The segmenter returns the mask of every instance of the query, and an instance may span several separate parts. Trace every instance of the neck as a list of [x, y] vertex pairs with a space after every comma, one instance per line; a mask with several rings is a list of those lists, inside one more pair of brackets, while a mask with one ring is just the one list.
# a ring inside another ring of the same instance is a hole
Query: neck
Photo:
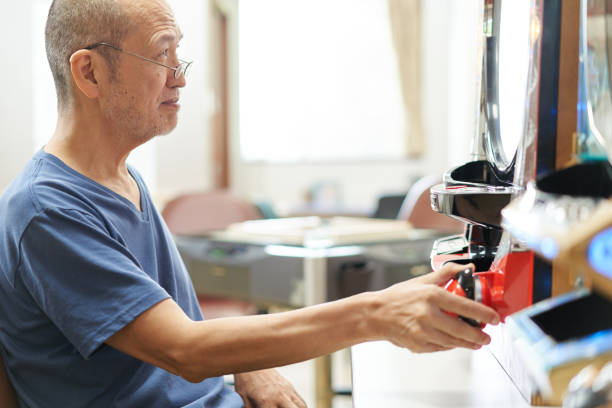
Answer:
[[55, 155], [71, 167], [94, 180], [120, 178], [127, 175], [126, 160], [129, 154], [139, 144], [129, 143], [131, 138], [124, 135], [96, 115], [82, 115], [77, 112], [70, 111], [60, 113], [54, 134], [44, 149], [48, 153]]
[[56, 128], [52, 137], [43, 150], [57, 157], [70, 167], [82, 174], [132, 201], [136, 207], [140, 209], [139, 194], [137, 185], [127, 170], [126, 161], [129, 154], [138, 144], [130, 142], [131, 138], [114, 128], [97, 115], [84, 115], [77, 112], [71, 111], [69, 112], [60, 112]]

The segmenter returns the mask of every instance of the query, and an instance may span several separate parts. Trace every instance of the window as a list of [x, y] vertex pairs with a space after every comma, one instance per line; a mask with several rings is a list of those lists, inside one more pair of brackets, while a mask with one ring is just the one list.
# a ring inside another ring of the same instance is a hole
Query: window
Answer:
[[405, 120], [400, 81], [390, 25], [387, 2], [366, 0], [258, 0], [239, 2], [239, 118], [241, 154], [245, 161], [284, 162], [297, 162], [327, 160], [382, 159], [399, 159], [405, 157]]

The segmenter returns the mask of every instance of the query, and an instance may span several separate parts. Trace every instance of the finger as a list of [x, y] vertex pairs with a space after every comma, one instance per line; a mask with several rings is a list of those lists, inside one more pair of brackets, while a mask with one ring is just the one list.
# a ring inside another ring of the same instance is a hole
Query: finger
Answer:
[[244, 404], [244, 408], [253, 408], [253, 406], [249, 398], [240, 394], [239, 394], [243, 400]]
[[451, 348], [432, 343], [424, 343], [410, 350], [416, 353], [429, 353], [443, 351], [450, 350]]
[[431, 351], [433, 352], [447, 351], [453, 349], [453, 347], [444, 346], [433, 344], [431, 344], [431, 347], [435, 350]]
[[285, 381], [286, 385], [284, 393], [283, 401], [289, 401], [291, 402], [287, 405], [288, 407], [307, 408], [307, 404], [302, 397], [289, 382]]
[[299, 399], [295, 398], [292, 397], [294, 396], [289, 396], [286, 398], [284, 398], [282, 402], [278, 404], [278, 408], [307, 408], [307, 406], [304, 402]]
[[282, 401], [279, 407], [286, 408], [307, 408], [307, 404], [298, 393], [294, 389], [283, 396]]
[[280, 408], [307, 408], [307, 405], [301, 401], [293, 399], [289, 399], [284, 401], [277, 406]]
[[294, 392], [292, 397], [293, 401], [296, 405], [299, 408], [307, 408], [307, 405], [304, 399], [296, 392]]
[[473, 271], [475, 270], [474, 265], [471, 263], [467, 265], [463, 265], [455, 263], [451, 262], [447, 263], [441, 268], [429, 274], [423, 276], [423, 283], [429, 283], [439, 285], [443, 285], [449, 280], [455, 277], [457, 273], [464, 270], [469, 268]]
[[[467, 348], [475, 348], [472, 346], [479, 346], [489, 344], [491, 340], [489, 335], [483, 332], [479, 329], [468, 324], [459, 318], [450, 316], [441, 310], [440, 309], [431, 311], [431, 323], [433, 327], [448, 335], [453, 337], [460, 341], [468, 343]], [[458, 347], [467, 347], [462, 345]]]
[[459, 347], [471, 349], [477, 349], [481, 348], [482, 344], [464, 339], [459, 337], [454, 336], [452, 333], [448, 333], [433, 327], [424, 329], [424, 334], [428, 341], [430, 343], [438, 345], [444, 348], [454, 348]]
[[440, 308], [446, 311], [469, 318], [473, 319], [479, 322], [489, 323], [494, 325], [499, 323], [500, 318], [495, 310], [482, 304], [460, 296], [455, 295], [440, 289], [437, 304]]

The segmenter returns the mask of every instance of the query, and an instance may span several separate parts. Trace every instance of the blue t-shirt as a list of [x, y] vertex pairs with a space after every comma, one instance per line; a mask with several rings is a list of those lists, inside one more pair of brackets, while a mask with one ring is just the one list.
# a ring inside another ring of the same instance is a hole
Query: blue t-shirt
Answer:
[[10, 379], [16, 390], [22, 407], [242, 407], [243, 403], [239, 395], [225, 387], [221, 378], [211, 378], [195, 385], [162, 369], [129, 356], [105, 344], [107, 339], [152, 306], [171, 296], [192, 320], [202, 320], [195, 292], [180, 256], [164, 223], [154, 207], [143, 181], [133, 169], [128, 169], [140, 188], [141, 212], [130, 201], [70, 168], [53, 155], [39, 151], [0, 198], [0, 348]]

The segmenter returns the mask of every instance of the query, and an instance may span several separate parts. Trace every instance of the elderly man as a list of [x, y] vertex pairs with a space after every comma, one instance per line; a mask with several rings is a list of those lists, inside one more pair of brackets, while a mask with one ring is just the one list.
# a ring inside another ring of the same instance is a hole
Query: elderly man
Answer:
[[[46, 31], [47, 52], [57, 91], [60, 118], [48, 144], [33, 157], [0, 200], [0, 352], [21, 407], [236, 407], [245, 406], [280, 407], [305, 407], [304, 402], [284, 379], [270, 368], [316, 357], [364, 341], [383, 339], [421, 353], [459, 347], [476, 349], [490, 341], [485, 333], [444, 312], [456, 313], [480, 321], [496, 324], [500, 318], [492, 309], [445, 292], [440, 285], [462, 268], [455, 264], [423, 277], [387, 289], [295, 311], [263, 316], [203, 320], [189, 276], [139, 174], [125, 163], [131, 150], [156, 136], [170, 132], [177, 123], [180, 88], [184, 87], [187, 63], [178, 58], [177, 51], [182, 34], [168, 5], [162, 0], [55, 0], [50, 9]], [[226, 387], [219, 376], [235, 372], [235, 391]]]

